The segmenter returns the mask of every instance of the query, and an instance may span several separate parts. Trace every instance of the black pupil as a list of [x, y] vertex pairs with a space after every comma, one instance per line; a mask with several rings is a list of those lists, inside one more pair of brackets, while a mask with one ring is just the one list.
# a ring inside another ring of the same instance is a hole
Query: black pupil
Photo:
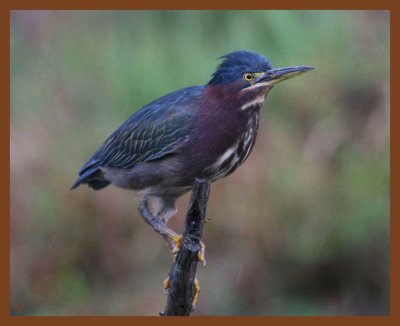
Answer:
[[252, 75], [251, 74], [247, 74], [246, 77], [247, 80], [251, 80], [252, 79]]

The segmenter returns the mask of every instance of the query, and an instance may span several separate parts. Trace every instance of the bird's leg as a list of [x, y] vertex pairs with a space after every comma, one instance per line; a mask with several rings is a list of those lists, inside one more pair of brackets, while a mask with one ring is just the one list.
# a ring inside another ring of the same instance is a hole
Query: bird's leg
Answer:
[[[166, 225], [165, 220], [153, 215], [149, 208], [148, 201], [148, 197], [149, 196], [145, 195], [139, 205], [139, 211], [145, 222], [151, 226], [158, 233], [166, 240], [169, 249], [174, 259], [176, 255], [179, 251], [183, 240], [183, 235], [178, 234]], [[203, 242], [200, 242], [200, 249], [198, 253], [198, 259], [204, 266], [206, 265], [205, 254], [205, 246]]]
[[148, 224], [158, 233], [166, 240], [168, 247], [173, 255], [178, 252], [182, 241], [183, 236], [178, 234], [167, 226], [164, 220], [158, 217], [153, 215], [149, 208], [148, 203], [148, 196], [146, 195], [142, 200], [139, 205], [139, 211], [144, 220]]

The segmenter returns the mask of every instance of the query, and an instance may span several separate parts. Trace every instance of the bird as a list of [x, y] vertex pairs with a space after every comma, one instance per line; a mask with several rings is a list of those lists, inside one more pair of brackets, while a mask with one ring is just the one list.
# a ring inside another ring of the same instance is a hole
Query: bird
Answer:
[[[113, 132], [81, 168], [77, 179], [70, 189], [74, 189], [83, 183], [97, 191], [110, 185], [139, 192], [141, 199], [139, 205], [139, 213], [152, 228], [164, 237], [172, 253], [178, 252], [182, 237], [167, 226], [168, 220], [177, 213], [175, 202], [178, 198], [192, 189], [195, 181], [201, 179], [214, 182], [231, 174], [247, 160], [254, 146], [259, 126], [259, 119], [261, 108], [269, 91], [278, 83], [311, 70], [312, 66], [293, 66], [281, 68], [274, 68], [270, 60], [261, 54], [245, 50], [239, 50], [223, 55], [219, 64], [207, 84], [183, 88], [158, 98], [134, 113], [118, 128]], [[204, 244], [198, 258], [204, 262]]]

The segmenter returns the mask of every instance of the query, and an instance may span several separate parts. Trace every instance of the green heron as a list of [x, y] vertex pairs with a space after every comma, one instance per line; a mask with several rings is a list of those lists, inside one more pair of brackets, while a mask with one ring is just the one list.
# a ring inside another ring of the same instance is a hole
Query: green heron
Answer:
[[[267, 58], [259, 54], [247, 51], [236, 51], [222, 56], [223, 60], [206, 85], [187, 87], [168, 94], [148, 104], [128, 118], [117, 130], [113, 132], [81, 169], [77, 180], [73, 185], [71, 190], [83, 183], [96, 190], [102, 189], [110, 184], [123, 188], [141, 191], [142, 197], [139, 207], [139, 211], [145, 221], [166, 239], [172, 252], [176, 252], [182, 237], [166, 226], [167, 222], [176, 212], [175, 203], [178, 197], [191, 190], [196, 179], [205, 179], [212, 182], [231, 174], [247, 159], [255, 143], [259, 122], [260, 109], [269, 90], [277, 83], [301, 74], [314, 68], [306, 66], [297, 66], [275, 69]], [[199, 255], [200, 260], [204, 259], [203, 250]]]

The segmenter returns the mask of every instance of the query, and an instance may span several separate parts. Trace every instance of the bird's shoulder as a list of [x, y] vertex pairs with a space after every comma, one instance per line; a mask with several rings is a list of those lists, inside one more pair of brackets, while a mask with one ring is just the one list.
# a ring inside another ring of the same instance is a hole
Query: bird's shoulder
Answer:
[[184, 119], [193, 116], [194, 113], [193, 106], [196, 101], [196, 99], [200, 97], [204, 87], [200, 86], [192, 86], [178, 90], [163, 96], [146, 105], [142, 108], [133, 114], [117, 129], [115, 133], [118, 134], [127, 130], [144, 129], [149, 125], [153, 125], [155, 123], [166, 122], [166, 123]]

